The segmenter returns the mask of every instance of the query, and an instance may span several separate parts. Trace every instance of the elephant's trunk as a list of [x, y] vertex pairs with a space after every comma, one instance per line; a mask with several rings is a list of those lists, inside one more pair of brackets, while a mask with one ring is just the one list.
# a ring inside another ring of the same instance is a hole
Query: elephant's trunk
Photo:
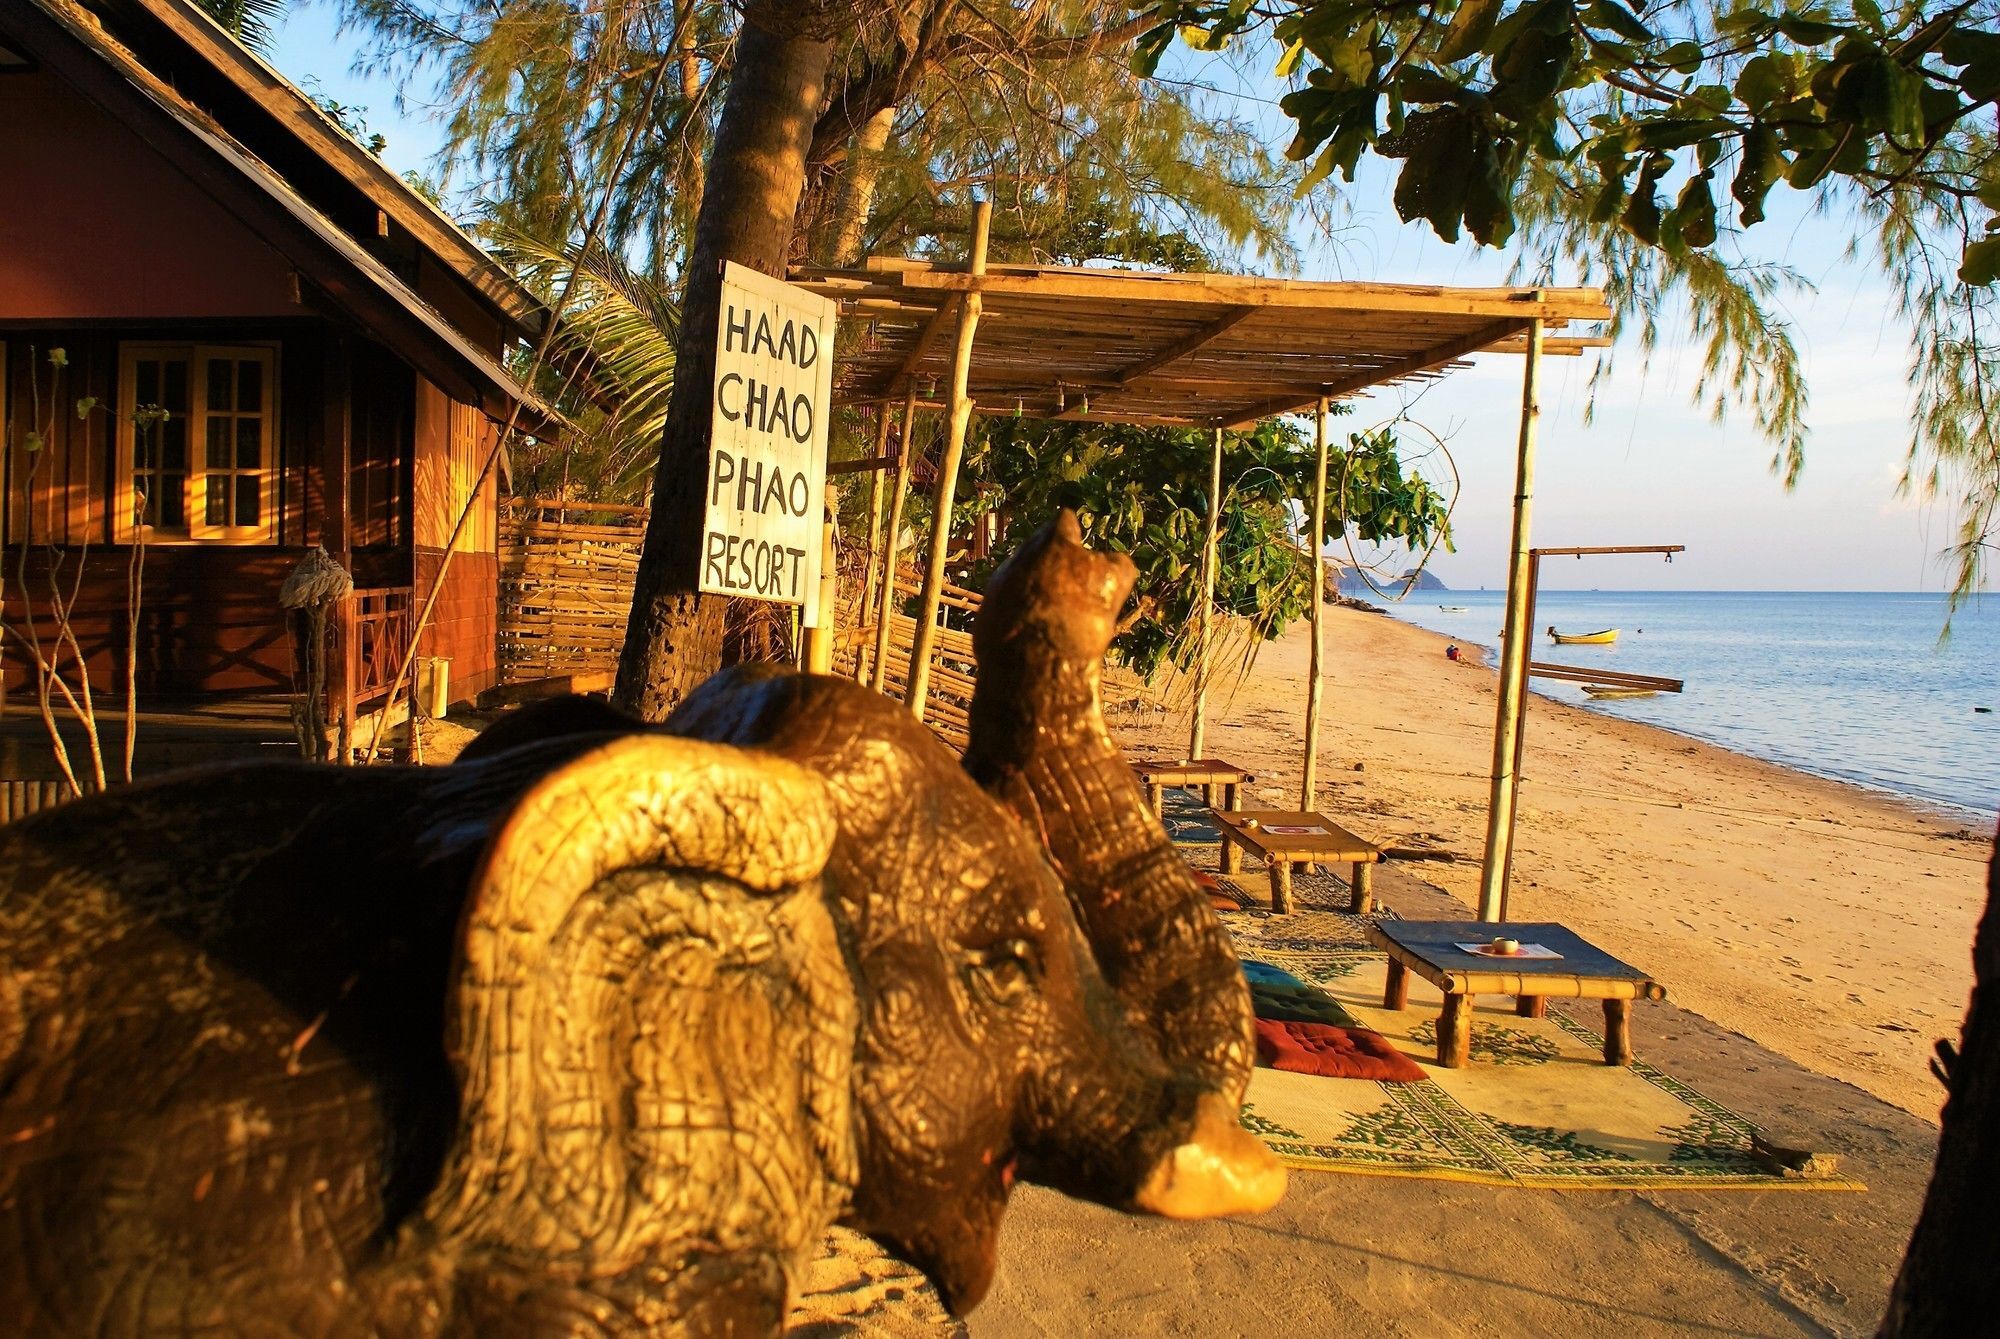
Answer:
[[1187, 1219], [1261, 1212], [1282, 1197], [1287, 1175], [1265, 1146], [1240, 1126], [1237, 1097], [1219, 1090], [1209, 1075], [1179, 1060], [1162, 1060], [1153, 1028], [1137, 1026], [1136, 1009], [1108, 988], [1107, 980], [1091, 967], [1092, 950], [1074, 930], [1074, 964], [1051, 961], [1044, 988], [1052, 999], [1071, 1000], [1057, 1014], [1075, 1022], [1056, 1037], [1037, 1065], [1017, 1130], [1023, 1176], [1066, 1192], [1124, 1208]]
[[1067, 513], [1034, 537], [991, 579], [975, 633], [980, 668], [965, 767], [978, 782], [1022, 817], [1057, 866], [1107, 978], [1157, 1041], [1169, 1063], [1239, 1103], [1255, 1058], [1248, 986], [1226, 933], [1188, 869], [1146, 806], [1128, 762], [1110, 737], [1101, 713], [1101, 664], [1135, 574], [1128, 558], [1086, 550], [1073, 514]]

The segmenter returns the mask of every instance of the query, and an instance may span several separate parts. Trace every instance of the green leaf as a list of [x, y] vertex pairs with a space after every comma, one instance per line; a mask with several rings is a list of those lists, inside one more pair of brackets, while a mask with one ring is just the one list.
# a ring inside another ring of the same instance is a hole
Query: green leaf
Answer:
[[1403, 221], [1425, 218], [1440, 238], [1451, 243], [1458, 239], [1470, 178], [1482, 148], [1490, 154], [1490, 137], [1477, 114], [1457, 106], [1420, 111], [1409, 116], [1402, 133], [1381, 143], [1383, 153], [1406, 160], [1394, 191], [1394, 202]]
[[1622, 176], [1607, 177], [1592, 202], [1589, 213], [1590, 221], [1597, 224], [1606, 224], [1619, 217], [1620, 211], [1626, 200], [1626, 188]]
[[1657, 245], [1661, 236], [1662, 213], [1656, 191], [1658, 180], [1671, 166], [1671, 159], [1662, 154], [1649, 158], [1642, 167], [1639, 179], [1620, 221], [1630, 231], [1648, 244]]
[[1495, 82], [1489, 96], [1494, 108], [1517, 120], [1526, 121], [1540, 118], [1566, 80], [1577, 43], [1568, 22], [1571, 11], [1567, 3], [1550, 3], [1542, 9], [1543, 17], [1525, 27], [1493, 60]]
[[1847, 30], [1837, 25], [1792, 14], [1787, 14], [1776, 17], [1776, 29], [1791, 40], [1806, 46], [1825, 45], [1845, 35]]
[[1826, 176], [1832, 165], [1835, 149], [1831, 145], [1799, 153], [1791, 162], [1786, 171], [1786, 180], [1794, 189], [1807, 190], [1815, 186]]
[[1967, 107], [1952, 89], [1925, 82], [1921, 90], [1920, 101], [1927, 134], [1937, 133], [1948, 127], [1964, 113]]
[[31, 454], [43, 450], [45, 443], [42, 435], [39, 431], [31, 430], [25, 434], [24, 443], [24, 449]]
[[1183, 25], [1177, 30], [1181, 40], [1192, 49], [1200, 51], [1219, 51], [1225, 48], [1228, 42], [1228, 35], [1220, 31], [1212, 31], [1196, 25]]
[[1733, 11], [1717, 20], [1717, 30], [1724, 35], [1741, 36], [1753, 33], [1773, 25], [1775, 21], [1771, 16], [1753, 8], [1746, 8]]
[[1176, 26], [1168, 22], [1149, 30], [1137, 39], [1130, 60], [1131, 68], [1138, 74], [1149, 77], [1153, 75], [1166, 50], [1176, 36]]
[[1739, 220], [1746, 226], [1761, 222], [1764, 217], [1764, 202], [1772, 186], [1785, 169], [1776, 131], [1767, 125], [1752, 125], [1743, 135], [1739, 165], [1731, 186], [1731, 193], [1740, 206]]
[[1738, 76], [1735, 88], [1735, 96], [1753, 112], [1760, 112], [1778, 99], [1791, 96], [1795, 87], [1796, 67], [1789, 53], [1759, 55], [1746, 62]]
[[1666, 151], [1700, 143], [1726, 133], [1734, 128], [1729, 122], [1714, 118], [1693, 119], [1677, 118], [1663, 118], [1641, 123], [1635, 128], [1636, 147], [1651, 151]]
[[75, 408], [77, 416], [79, 420], [87, 419], [89, 415], [98, 405], [98, 397], [81, 397], [76, 403]]
[[2000, 97], [2000, 33], [1984, 30], [1958, 27], [1952, 30], [1939, 46], [1939, 54], [1947, 64], [1962, 68], [1959, 78], [1965, 96], [1978, 100]]
[[1832, 118], [1850, 123], [1871, 134], [1884, 133], [1902, 145], [1914, 145], [1922, 141], [1925, 124], [1922, 101], [1922, 79], [1871, 43], [1857, 40], [1844, 43], [1835, 62], [1814, 78], [1814, 94], [1825, 103]]
[[1485, 44], [1494, 31], [1502, 10], [1502, 0], [1462, 0], [1437, 49], [1439, 59], [1452, 64], [1484, 51]]
[[1279, 58], [1274, 69], [1274, 76], [1281, 79], [1288, 78], [1297, 71], [1304, 48], [1302, 44], [1296, 40], [1286, 45]]
[[1716, 210], [1708, 174], [1702, 173], [1691, 178], [1685, 183], [1674, 208], [1675, 224], [1682, 241], [1690, 248], [1701, 249], [1714, 245], [1718, 235]]
[[1405, 69], [1395, 83], [1394, 91], [1408, 102], [1427, 104], [1458, 102], [1477, 95], [1470, 94], [1466, 88], [1426, 67], [1413, 65]]
[[1518, 153], [1504, 152], [1492, 138], [1482, 136], [1474, 146], [1465, 196], [1464, 215], [1467, 228], [1481, 245], [1504, 246], [1516, 228], [1510, 199], [1518, 165]]
[[1584, 13], [1585, 20], [1594, 26], [1607, 28], [1634, 42], [1646, 44], [1655, 40], [1655, 34], [1618, 0], [1593, 0]]
[[1963, 283], [1973, 287], [1981, 287], [1991, 285], [2000, 279], [2000, 237], [1988, 237], [1968, 244], [1964, 252], [1958, 276]]
[[1704, 63], [1704, 54], [1700, 45], [1691, 41], [1679, 41], [1667, 47], [1658, 57], [1659, 61], [1682, 74], [1695, 74]]

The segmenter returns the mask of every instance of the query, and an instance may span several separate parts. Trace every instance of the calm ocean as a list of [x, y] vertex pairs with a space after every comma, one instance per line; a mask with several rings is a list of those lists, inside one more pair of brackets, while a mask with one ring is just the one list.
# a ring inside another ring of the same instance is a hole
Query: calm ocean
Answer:
[[[2000, 804], [2000, 599], [1990, 595], [1958, 610], [1948, 642], [1938, 643], [1946, 606], [1942, 596], [1886, 593], [1543, 591], [1537, 600], [1537, 660], [1682, 678], [1687, 691], [1642, 699], [1591, 700], [1574, 683], [1533, 679], [1535, 692], [1612, 715], [1646, 722], [1788, 766], [1977, 813], [1990, 825]], [[1495, 662], [1504, 598], [1500, 591], [1414, 592], [1391, 612], [1407, 621], [1484, 648]], [[1551, 623], [1566, 634], [1618, 627], [1622, 634], [1614, 646], [1554, 646], [1545, 633]]]

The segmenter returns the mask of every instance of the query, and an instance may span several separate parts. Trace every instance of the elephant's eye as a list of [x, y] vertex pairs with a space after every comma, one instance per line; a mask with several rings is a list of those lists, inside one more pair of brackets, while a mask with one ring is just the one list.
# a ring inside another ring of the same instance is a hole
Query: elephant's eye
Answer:
[[995, 1004], [1011, 1004], [1026, 994], [1034, 984], [1036, 965], [1033, 945], [1026, 939], [1008, 938], [967, 954], [966, 972], [975, 988]]

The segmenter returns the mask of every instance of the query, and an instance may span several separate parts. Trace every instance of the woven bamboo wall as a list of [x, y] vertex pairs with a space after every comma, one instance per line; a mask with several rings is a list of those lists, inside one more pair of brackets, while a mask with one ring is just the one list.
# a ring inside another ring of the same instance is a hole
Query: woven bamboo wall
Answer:
[[[517, 683], [562, 676], [615, 672], [625, 632], [645, 523], [645, 508], [536, 501], [504, 512], [499, 537], [501, 682]], [[947, 583], [943, 590], [941, 631], [935, 643], [926, 720], [948, 744], [964, 749], [974, 673], [970, 626], [980, 602], [979, 593]], [[876, 613], [861, 609], [865, 544], [843, 543], [840, 551], [834, 672], [872, 683]], [[915, 619], [898, 613], [891, 625], [887, 690], [899, 699], [906, 690]], [[897, 576], [898, 607], [909, 608], [919, 594], [921, 578], [915, 567], [904, 567]]]
[[624, 636], [644, 530], [644, 509], [625, 507], [561, 508], [541, 503], [506, 514], [499, 535], [500, 593], [499, 657], [502, 683], [515, 683], [561, 676], [615, 671]]

